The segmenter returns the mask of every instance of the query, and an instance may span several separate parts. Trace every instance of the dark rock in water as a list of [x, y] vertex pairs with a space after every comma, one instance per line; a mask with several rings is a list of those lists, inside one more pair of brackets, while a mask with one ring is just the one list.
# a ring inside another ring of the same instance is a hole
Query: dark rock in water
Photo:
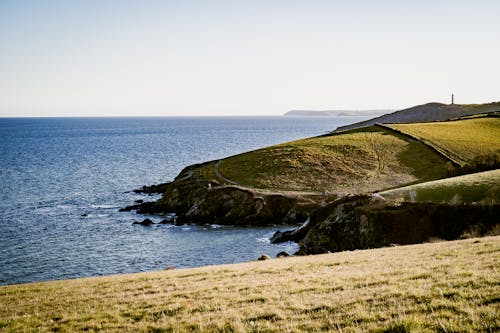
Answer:
[[162, 213], [164, 212], [162, 207], [156, 202], [144, 202], [144, 203], [128, 206], [124, 208], [119, 209], [120, 212], [136, 210], [138, 214], [149, 214]]
[[266, 260], [270, 260], [271, 258], [269, 255], [265, 254], [261, 255], [257, 260], [262, 261]]
[[174, 225], [177, 226], [181, 226], [187, 224], [185, 223], [189, 223], [189, 220], [187, 220], [184, 214], [181, 214], [177, 216], [176, 217], [174, 220]]
[[297, 229], [285, 231], [286, 232], [276, 231], [275, 234], [270, 238], [270, 242], [273, 244], [277, 244], [290, 241], [298, 241], [304, 237], [306, 233], [300, 233], [301, 228], [297, 228]]
[[139, 200], [136, 200], [133, 202], [138, 203], [142, 203], [145, 201], [141, 199], [137, 199]]
[[275, 233], [270, 239], [271, 243], [276, 244], [285, 242], [290, 241], [298, 242], [299, 241], [305, 237], [310, 227], [310, 224], [308, 219], [304, 224], [297, 228], [292, 230], [284, 231], [286, 232], [276, 231]]
[[140, 205], [133, 205], [129, 206], [122, 208], [119, 209], [119, 212], [123, 212], [128, 211], [137, 210], [139, 206]]
[[278, 258], [283, 258], [291, 256], [286, 252], [284, 251], [281, 252], [280, 252], [275, 256]]
[[131, 224], [137, 224], [145, 226], [149, 226], [156, 223], [153, 222], [153, 221], [147, 218], [140, 222], [136, 221], [135, 221]]
[[137, 189], [133, 191], [136, 193], [157, 194], [159, 194], [164, 193], [166, 189], [170, 183], [163, 183], [162, 184], [147, 186], [143, 186], [141, 189]]
[[172, 224], [176, 222], [177, 216], [174, 214], [167, 214], [167, 216], [158, 224]]
[[85, 213], [80, 215], [82, 216], [80, 217], [86, 217], [89, 215]]
[[[279, 231], [276, 231], [270, 239], [270, 242], [274, 244], [275, 244], [289, 240], [284, 235], [284, 233], [278, 230]], [[290, 231], [285, 231], [285, 233], [292, 232]], [[283, 239], [287, 239], [288, 240], [283, 240]]]

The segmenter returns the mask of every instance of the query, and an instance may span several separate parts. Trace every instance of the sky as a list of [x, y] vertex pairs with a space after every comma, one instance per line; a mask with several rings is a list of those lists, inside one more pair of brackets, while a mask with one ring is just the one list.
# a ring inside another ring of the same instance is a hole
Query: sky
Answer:
[[430, 0], [408, 1], [330, 0], [174, 1], [87, 0], [83, 1], [0, 0], [0, 116], [144, 116], [279, 115], [294, 109], [325, 110], [400, 109], [429, 102], [449, 103], [452, 92], [456, 103], [482, 103], [500, 100], [500, 0]]

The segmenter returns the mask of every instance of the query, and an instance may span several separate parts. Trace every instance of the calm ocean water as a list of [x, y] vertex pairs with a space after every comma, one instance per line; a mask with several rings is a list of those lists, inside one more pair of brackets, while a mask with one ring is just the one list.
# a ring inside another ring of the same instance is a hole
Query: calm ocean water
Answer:
[[142, 186], [172, 180], [184, 166], [218, 158], [285, 141], [322, 134], [339, 126], [365, 119], [361, 117], [318, 118], [274, 117], [201, 117], [194, 118], [0, 118], [0, 284], [9, 284], [78, 277], [160, 270], [169, 266], [188, 267], [253, 260], [265, 252], [272, 256], [281, 251], [293, 252], [298, 248], [293, 242], [273, 246], [267, 239], [280, 227], [246, 228], [207, 226], [178, 226], [163, 225], [148, 227], [132, 225], [132, 221], [146, 218], [131, 212], [118, 212], [119, 208], [132, 204], [137, 199], [152, 200], [156, 198], [129, 192]]

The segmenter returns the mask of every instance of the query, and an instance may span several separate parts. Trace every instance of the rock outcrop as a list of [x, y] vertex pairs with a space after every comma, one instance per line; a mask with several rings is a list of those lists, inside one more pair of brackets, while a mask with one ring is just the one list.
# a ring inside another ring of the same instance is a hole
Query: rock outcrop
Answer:
[[125, 211], [135, 210], [139, 213], [160, 214], [173, 213], [177, 215], [175, 224], [193, 223], [198, 224], [249, 225], [294, 224], [304, 222], [315, 203], [304, 198], [274, 194], [264, 194], [233, 185], [222, 185], [217, 181], [194, 176], [192, 171], [193, 166], [184, 169], [181, 173], [172, 183], [162, 184], [163, 195], [161, 199], [155, 202], [146, 202], [126, 207], [120, 210]]
[[474, 236], [482, 236], [489, 232], [497, 226], [500, 208], [498, 204], [489, 206], [473, 204], [463, 205], [455, 205], [432, 203], [404, 203], [397, 205], [385, 202], [381, 197], [370, 195], [362, 195], [343, 198], [314, 211], [311, 215], [305, 236], [299, 241], [300, 249], [298, 254], [311, 254], [349, 250], [381, 247], [393, 244], [411, 244], [424, 242], [434, 238], [449, 240], [457, 239], [466, 234]]
[[160, 194], [164, 192], [170, 183], [164, 183], [155, 185], [148, 186], [144, 186], [140, 189], [137, 189], [133, 191], [136, 193], [157, 194]]
[[228, 225], [256, 225], [300, 223], [304, 221], [302, 209], [297, 199], [279, 195], [264, 195], [234, 186], [220, 186], [216, 183], [202, 180], [196, 181], [184, 180], [169, 187], [157, 205], [167, 212], [175, 212], [178, 216], [177, 220], [193, 223], [204, 223]]
[[135, 221], [131, 224], [135, 225], [136, 224], [144, 226], [149, 226], [155, 224], [153, 221], [147, 218], [145, 219], [144, 220], [139, 222], [140, 221]]

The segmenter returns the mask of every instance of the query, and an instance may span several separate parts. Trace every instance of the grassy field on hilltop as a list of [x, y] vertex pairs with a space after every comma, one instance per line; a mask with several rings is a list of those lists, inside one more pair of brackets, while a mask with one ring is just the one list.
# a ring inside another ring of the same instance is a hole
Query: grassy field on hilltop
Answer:
[[500, 118], [496, 117], [484, 117], [482, 118], [466, 119], [457, 121], [426, 123], [402, 124], [389, 124], [388, 126], [417, 138], [434, 147], [460, 164], [472, 163], [477, 156], [491, 156], [495, 155], [500, 156]]
[[447, 176], [446, 161], [423, 144], [377, 126], [331, 135], [311, 138], [282, 144], [230, 157], [221, 161], [219, 169], [223, 176], [242, 185], [256, 188], [299, 191], [326, 191], [343, 194], [375, 191], [420, 181], [439, 179]]
[[394, 199], [402, 199], [406, 201], [417, 202], [447, 202], [464, 203], [481, 202], [487, 204], [500, 201], [500, 169], [477, 173], [422, 183], [383, 192], [379, 193], [384, 197]]
[[500, 329], [500, 301], [499, 284], [500, 236], [449, 242], [444, 242], [301, 257], [294, 257], [230, 265], [72, 280], [8, 286], [0, 286], [0, 332], [72, 332], [76, 331], [123, 332], [297, 332], [331, 331], [346, 332], [437, 332], [494, 332]]

